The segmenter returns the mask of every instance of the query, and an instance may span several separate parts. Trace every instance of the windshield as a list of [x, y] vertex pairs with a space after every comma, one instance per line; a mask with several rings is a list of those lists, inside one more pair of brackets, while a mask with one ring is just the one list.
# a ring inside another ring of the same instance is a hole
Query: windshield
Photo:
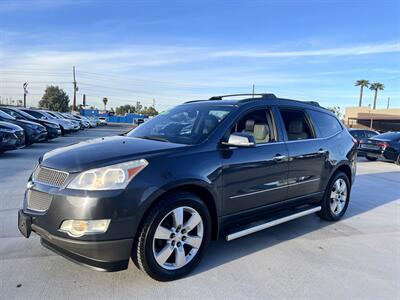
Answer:
[[4, 118], [5, 119], [12, 120], [16, 120], [15, 118], [4, 112], [0, 110], [0, 117]]
[[21, 116], [25, 117], [27, 119], [36, 119], [27, 113], [21, 110], [14, 110], [15, 113], [20, 115]]
[[210, 134], [219, 124], [233, 109], [233, 107], [225, 106], [216, 106], [192, 105], [182, 105], [162, 113], [139, 126], [126, 135], [128, 136], [147, 139], [151, 139], [183, 144], [198, 144], [207, 138]]

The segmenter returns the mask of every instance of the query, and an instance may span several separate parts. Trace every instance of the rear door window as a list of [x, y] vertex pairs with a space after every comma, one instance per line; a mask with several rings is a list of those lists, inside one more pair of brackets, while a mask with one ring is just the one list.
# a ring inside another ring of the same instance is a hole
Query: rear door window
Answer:
[[280, 111], [285, 127], [287, 135], [289, 141], [297, 140], [312, 139], [316, 137], [313, 130], [304, 111], [300, 110], [292, 109], [280, 109]]
[[341, 131], [342, 127], [339, 122], [335, 117], [330, 115], [326, 113], [313, 110], [309, 110], [309, 114], [312, 120], [314, 125], [318, 127], [319, 130], [322, 137], [328, 137], [333, 135]]

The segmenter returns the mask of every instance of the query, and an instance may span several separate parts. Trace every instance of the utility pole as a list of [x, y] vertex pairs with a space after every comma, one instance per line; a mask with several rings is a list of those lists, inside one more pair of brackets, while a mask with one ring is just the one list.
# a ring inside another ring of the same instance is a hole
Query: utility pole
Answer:
[[388, 97], [387, 102], [387, 109], [389, 109], [390, 103], [390, 97]]
[[154, 109], [155, 107], [155, 105], [156, 101], [153, 97], [152, 106]]
[[253, 96], [254, 99], [255, 89], [255, 84], [253, 84], [252, 92]]
[[76, 93], [78, 90], [75, 74], [75, 66], [73, 66], [73, 86], [74, 90], [73, 103], [73, 111], [76, 111]]
[[28, 84], [26, 81], [23, 85], [24, 93], [24, 97], [23, 106], [26, 107], [26, 96], [28, 93], [27, 88]]

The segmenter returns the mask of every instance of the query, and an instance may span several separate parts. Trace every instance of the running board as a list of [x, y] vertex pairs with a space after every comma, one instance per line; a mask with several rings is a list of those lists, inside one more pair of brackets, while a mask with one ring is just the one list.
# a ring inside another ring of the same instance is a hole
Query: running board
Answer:
[[321, 206], [320, 206], [305, 210], [277, 219], [264, 223], [245, 229], [232, 233], [226, 236], [226, 240], [229, 241], [257, 232], [277, 225], [296, 219], [313, 213], [317, 212], [321, 210]]

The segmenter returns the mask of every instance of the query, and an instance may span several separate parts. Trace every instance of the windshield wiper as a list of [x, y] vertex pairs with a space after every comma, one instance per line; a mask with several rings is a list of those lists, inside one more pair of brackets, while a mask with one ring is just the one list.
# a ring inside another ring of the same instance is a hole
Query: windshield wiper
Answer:
[[170, 141], [166, 139], [158, 136], [141, 136], [136, 138], [139, 138], [151, 140], [153, 140], [165, 142], [169, 142]]

